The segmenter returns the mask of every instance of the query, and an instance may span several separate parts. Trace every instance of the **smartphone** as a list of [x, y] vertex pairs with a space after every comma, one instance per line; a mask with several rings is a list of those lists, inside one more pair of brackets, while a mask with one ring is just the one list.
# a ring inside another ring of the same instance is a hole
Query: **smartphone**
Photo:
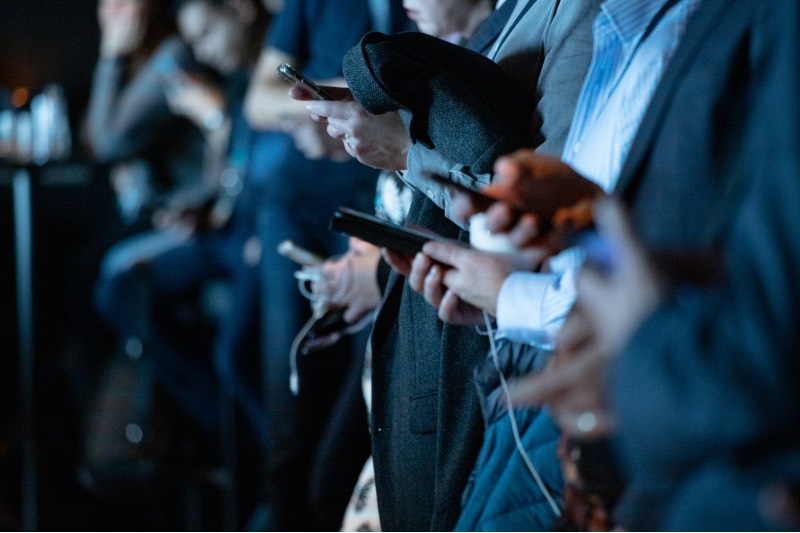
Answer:
[[306, 92], [318, 100], [334, 100], [335, 98], [329, 93], [301, 74], [285, 62], [277, 67], [277, 73], [286, 80], [297, 85]]
[[315, 253], [296, 245], [290, 240], [284, 240], [277, 246], [277, 252], [281, 255], [290, 259], [299, 265], [312, 267], [321, 265], [324, 261], [323, 257]]
[[433, 240], [444, 241], [450, 241], [433, 232], [422, 229], [405, 227], [347, 207], [340, 207], [335, 213], [329, 226], [332, 230], [354, 236], [377, 246], [383, 247], [409, 255], [414, 255], [421, 250], [425, 243]]

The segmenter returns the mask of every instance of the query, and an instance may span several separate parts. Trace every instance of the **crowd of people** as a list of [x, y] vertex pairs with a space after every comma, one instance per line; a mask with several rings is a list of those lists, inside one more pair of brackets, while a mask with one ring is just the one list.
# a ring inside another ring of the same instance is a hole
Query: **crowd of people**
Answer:
[[[471, 531], [626, 530], [792, 530], [800, 528], [800, 436], [795, 426], [800, 372], [800, 243], [794, 230], [800, 189], [800, 8], [793, 0], [175, 0], [171, 10], [157, 0], [99, 0], [101, 45], [82, 137], [91, 157], [109, 167], [121, 223], [99, 264], [91, 295], [94, 312], [115, 345], [87, 406], [82, 484], [98, 492], [159, 483], [175, 459], [170, 444], [193, 466], [220, 466], [231, 476], [219, 484], [230, 497], [232, 529], [300, 531], [331, 530]], [[435, 233], [416, 255], [330, 230], [330, 220], [341, 206]], [[331, 95], [324, 101], [277, 75], [286, 62]]]

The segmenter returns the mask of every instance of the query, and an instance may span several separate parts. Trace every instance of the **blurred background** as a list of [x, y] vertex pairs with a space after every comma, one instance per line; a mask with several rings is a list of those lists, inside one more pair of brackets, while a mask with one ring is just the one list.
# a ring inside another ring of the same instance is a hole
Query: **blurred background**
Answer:
[[[75, 359], [69, 333], [75, 325], [75, 297], [89, 278], [95, 251], [87, 250], [85, 236], [102, 230], [114, 200], [106, 179], [98, 179], [104, 169], [88, 163], [76, 133], [89, 96], [92, 72], [98, 56], [97, 0], [1, 0], [0, 5], [0, 109], [28, 106], [31, 97], [53, 82], [64, 88], [73, 135], [73, 149], [68, 161], [37, 171], [32, 179], [33, 261], [35, 365], [34, 370], [36, 457], [38, 465], [36, 481], [36, 528], [45, 530], [138, 529], [155, 527], [172, 528], [179, 526], [182, 517], [144, 511], [129, 497], [104, 498], [86, 490], [77, 482], [76, 469], [78, 462], [82, 402]], [[21, 401], [14, 259], [14, 228], [11, 178], [14, 170], [0, 162], [0, 365], [0, 530], [19, 530], [31, 524], [22, 517], [21, 426]]]

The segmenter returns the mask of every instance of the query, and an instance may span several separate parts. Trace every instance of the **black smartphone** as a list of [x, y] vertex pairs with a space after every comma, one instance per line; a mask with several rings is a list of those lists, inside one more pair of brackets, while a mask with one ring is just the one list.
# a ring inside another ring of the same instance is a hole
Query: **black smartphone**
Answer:
[[318, 100], [334, 100], [335, 98], [329, 93], [301, 74], [285, 62], [277, 67], [277, 73], [286, 80], [297, 85], [303, 90]]
[[386, 248], [409, 255], [414, 255], [421, 250], [424, 244], [429, 241], [436, 240], [442, 241], [447, 240], [434, 232], [422, 229], [405, 227], [379, 218], [375, 216], [346, 207], [340, 207], [335, 213], [329, 226], [332, 230], [354, 236], [377, 246]]

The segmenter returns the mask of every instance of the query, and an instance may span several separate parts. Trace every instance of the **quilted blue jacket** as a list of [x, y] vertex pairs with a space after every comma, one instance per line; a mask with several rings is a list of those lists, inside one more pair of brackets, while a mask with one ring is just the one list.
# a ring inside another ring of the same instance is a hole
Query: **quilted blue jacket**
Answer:
[[[455, 531], [551, 531], [556, 523], [557, 516], [526, 465], [516, 446], [508, 413], [506, 400], [491, 353], [482, 366], [476, 370], [476, 381], [486, 426], [482, 447], [462, 500], [462, 512], [456, 526]], [[513, 410], [524, 449], [560, 509], [564, 483], [556, 450], [560, 434], [557, 427], [545, 410], [537, 409]], [[550, 352], [519, 344], [501, 340], [498, 344], [498, 363], [506, 378], [542, 369], [550, 356]]]

